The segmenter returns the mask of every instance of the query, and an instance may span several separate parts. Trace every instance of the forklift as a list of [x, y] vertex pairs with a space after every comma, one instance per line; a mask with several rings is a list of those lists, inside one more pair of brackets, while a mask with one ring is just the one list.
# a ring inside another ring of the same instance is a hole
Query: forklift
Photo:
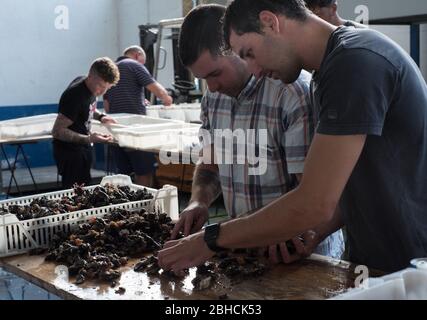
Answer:
[[[174, 88], [168, 88], [167, 90], [174, 100], [174, 104], [187, 103], [192, 103], [200, 100], [206, 90], [206, 85], [205, 81], [196, 79], [186, 67], [182, 65], [179, 57], [178, 48], [178, 44], [179, 34], [184, 18], [162, 20], [157, 24], [148, 24], [139, 26], [140, 45], [145, 51], [147, 56], [145, 65], [156, 80], [160, 70], [165, 69], [168, 54], [171, 54], [162, 46], [165, 40], [172, 40], [172, 49], [174, 73], [174, 80], [172, 86]], [[146, 92], [146, 96], [150, 98], [151, 104], [155, 104], [155, 99], [154, 95], [150, 95], [150, 92]], [[171, 36], [165, 36], [166, 31], [170, 30]]]

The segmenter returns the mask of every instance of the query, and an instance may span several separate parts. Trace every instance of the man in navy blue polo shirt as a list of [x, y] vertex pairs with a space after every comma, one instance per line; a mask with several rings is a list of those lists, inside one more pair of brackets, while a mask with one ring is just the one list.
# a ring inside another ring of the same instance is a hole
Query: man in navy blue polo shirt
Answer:
[[[133, 46], [126, 49], [122, 57], [118, 58], [116, 62], [120, 72], [120, 80], [118, 84], [107, 92], [104, 97], [104, 107], [107, 112], [113, 114], [117, 113], [146, 114], [146, 105], [144, 93], [144, 88], [146, 88], [162, 101], [165, 106], [171, 105], [173, 101], [163, 86], [154, 79], [144, 65], [146, 57], [144, 50], [138, 46]], [[153, 176], [157, 166], [154, 154], [142, 151], [116, 147], [113, 147], [113, 152], [118, 169], [120, 173], [129, 175], [135, 173], [135, 183], [146, 186], [152, 186], [153, 182]]]

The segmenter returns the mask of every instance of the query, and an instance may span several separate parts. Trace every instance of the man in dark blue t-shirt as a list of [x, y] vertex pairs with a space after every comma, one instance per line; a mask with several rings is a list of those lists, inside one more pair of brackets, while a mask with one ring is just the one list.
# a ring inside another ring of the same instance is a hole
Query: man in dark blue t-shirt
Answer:
[[[128, 48], [124, 51], [124, 55], [117, 60], [117, 65], [120, 72], [120, 79], [119, 83], [108, 91], [104, 96], [104, 107], [106, 111], [111, 114], [119, 113], [146, 114], [146, 105], [144, 91], [145, 87], [164, 103], [167, 107], [173, 103], [172, 99], [162, 85], [157, 82], [151, 75], [144, 65], [146, 56], [144, 50], [138, 46], [133, 46]], [[152, 186], [153, 182], [153, 173], [155, 172], [157, 164], [153, 153], [117, 147], [112, 147], [117, 167], [120, 173], [130, 175], [134, 172], [136, 183], [145, 186]]]
[[317, 17], [305, 8], [302, 0], [234, 0], [227, 9], [224, 22], [225, 37], [233, 51], [246, 60], [250, 67], [288, 83], [294, 82], [303, 69], [316, 71], [312, 83], [312, 98], [318, 117], [316, 133], [306, 160], [303, 178], [298, 188], [250, 216], [204, 229], [207, 231], [165, 245], [166, 249], [159, 252], [159, 265], [166, 270], [171, 269], [176, 271], [199, 264], [213, 255], [212, 249], [256, 247], [284, 241], [313, 228], [318, 233], [297, 246], [299, 254], [304, 257], [312, 251], [313, 245], [338, 228], [346, 225], [348, 233], [348, 250], [352, 262], [391, 272], [407, 267], [412, 258], [427, 257], [427, 86], [416, 64], [397, 44], [376, 31], [334, 26]]

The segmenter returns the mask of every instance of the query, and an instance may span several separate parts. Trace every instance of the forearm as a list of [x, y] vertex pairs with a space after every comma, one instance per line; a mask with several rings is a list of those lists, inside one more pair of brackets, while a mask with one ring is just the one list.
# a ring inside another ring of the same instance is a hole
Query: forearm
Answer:
[[78, 144], [89, 144], [91, 143], [89, 135], [85, 135], [77, 133], [68, 128], [74, 123], [70, 119], [63, 115], [64, 114], [59, 113], [55, 122], [54, 126], [52, 130], [52, 135], [55, 139], [67, 142]]
[[156, 89], [154, 93], [156, 96], [158, 98], [163, 101], [169, 96], [166, 90], [166, 89], [159, 85], [155, 87], [157, 88]]
[[332, 209], [322, 208], [317, 206], [311, 201], [303, 198], [305, 193], [297, 188], [271, 203], [257, 212], [247, 217], [232, 220], [221, 225], [220, 235], [218, 241], [219, 246], [232, 249], [237, 248], [247, 248], [267, 246], [284, 242], [305, 232], [327, 222], [330, 218], [324, 213]]
[[158, 83], [159, 82], [155, 82], [146, 87], [152, 93], [159, 99], [163, 101], [169, 96], [165, 88]]
[[104, 109], [106, 113], [109, 113], [110, 111], [110, 104], [108, 100], [104, 98], [103, 103]]
[[216, 168], [210, 165], [198, 164], [196, 167], [193, 178], [192, 191], [190, 202], [191, 203], [196, 201], [206, 205], [208, 208], [217, 198], [221, 192], [221, 186], [218, 172]]
[[332, 234], [343, 227], [344, 225], [341, 212], [339, 208], [339, 206], [338, 205], [333, 216], [331, 220], [316, 227], [314, 230], [318, 236], [320, 241], [318, 242], [320, 243], [330, 235]]
[[60, 129], [53, 130], [52, 134], [55, 139], [67, 142], [78, 144], [90, 144], [90, 136], [77, 133], [67, 128], [58, 128]]

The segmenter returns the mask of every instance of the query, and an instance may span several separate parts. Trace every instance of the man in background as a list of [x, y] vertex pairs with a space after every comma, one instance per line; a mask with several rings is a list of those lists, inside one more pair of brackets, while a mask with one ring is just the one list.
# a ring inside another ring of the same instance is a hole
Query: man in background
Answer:
[[[173, 101], [163, 86], [154, 79], [144, 65], [146, 57], [144, 50], [138, 46], [131, 46], [124, 51], [123, 56], [118, 58], [116, 62], [121, 75], [120, 80], [116, 86], [108, 91], [104, 97], [104, 107], [107, 113], [113, 114], [120, 113], [125, 113], [146, 115], [146, 101], [144, 93], [144, 88], [146, 88], [153, 94], [162, 101], [165, 106], [171, 105]], [[112, 147], [115, 160], [119, 173], [129, 175], [135, 174], [135, 183], [149, 187], [153, 185], [153, 180], [157, 165], [155, 157], [153, 153], [117, 147]]]
[[96, 133], [91, 133], [91, 120], [94, 119], [106, 124], [115, 122], [111, 117], [101, 113], [96, 109], [97, 97], [103, 95], [110, 88], [118, 82], [120, 75], [117, 67], [111, 59], [105, 57], [94, 60], [88, 75], [79, 77], [72, 81], [60, 98], [58, 115], [52, 131], [53, 139], [53, 151], [59, 174], [62, 176], [62, 185], [64, 189], [71, 188], [75, 183], [82, 184], [89, 184], [91, 180], [90, 170], [92, 163], [92, 150], [91, 145], [94, 143], [106, 143], [111, 141], [113, 137], [103, 135]]

